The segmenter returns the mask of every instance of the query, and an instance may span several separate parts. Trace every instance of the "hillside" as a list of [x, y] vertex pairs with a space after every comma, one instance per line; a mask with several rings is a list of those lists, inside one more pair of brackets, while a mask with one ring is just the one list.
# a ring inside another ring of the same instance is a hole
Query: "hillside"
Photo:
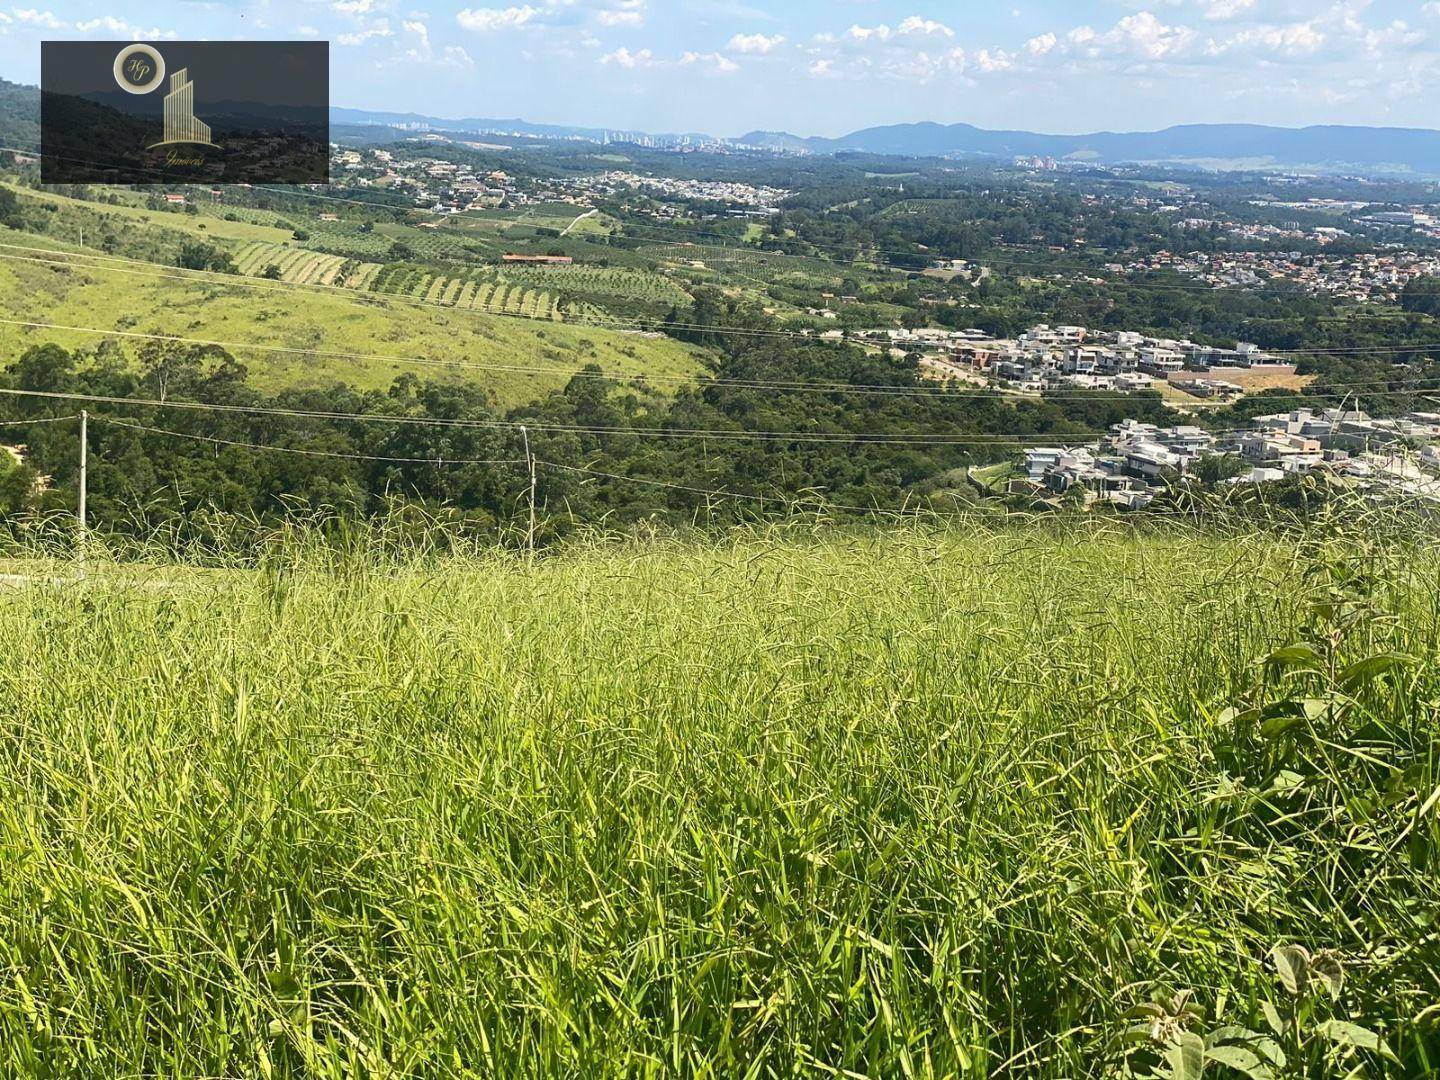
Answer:
[[[0, 259], [0, 303], [6, 318], [146, 334], [169, 334], [302, 351], [300, 356], [236, 346], [233, 353], [250, 369], [252, 385], [265, 390], [346, 383], [360, 389], [382, 388], [406, 372], [437, 381], [465, 381], [485, 386], [504, 407], [521, 404], [562, 386], [581, 365], [593, 363], [618, 375], [682, 377], [701, 371], [701, 351], [672, 340], [521, 318], [490, 317], [481, 312], [401, 303], [342, 291], [293, 287], [280, 282], [188, 276], [161, 267], [130, 263], [56, 265]], [[17, 357], [27, 344], [53, 341], [71, 348], [93, 349], [101, 339], [98, 335], [0, 325], [0, 356]], [[419, 358], [421, 363], [320, 355], [335, 352]], [[54, 257], [0, 249], [0, 253], [44, 261]], [[651, 385], [663, 393], [672, 389], [662, 380]], [[0, 241], [10, 242], [16, 235], [0, 229]]]
[[[495, 554], [393, 563], [363, 544], [326, 559], [314, 545], [273, 546], [262, 571], [92, 567], [86, 580], [6, 592], [0, 608], [0, 689], [15, 738], [0, 744], [0, 1071], [7, 1075], [348, 1076], [915, 1075], [1154, 1076], [1166, 1040], [1188, 1028], [1211, 1077], [1231, 1076], [1221, 1062], [1257, 1062], [1248, 1075], [1431, 1075], [1440, 980], [1434, 941], [1437, 759], [1434, 550], [1410, 551], [1400, 575], [1372, 537], [1361, 548], [1333, 540], [1302, 560], [1289, 539], [891, 529], [838, 536], [804, 535], [573, 549], [533, 564]], [[1274, 975], [1273, 947], [1304, 947], [1284, 954], [1291, 991]], [[1329, 645], [1298, 645], [1309, 626]]]

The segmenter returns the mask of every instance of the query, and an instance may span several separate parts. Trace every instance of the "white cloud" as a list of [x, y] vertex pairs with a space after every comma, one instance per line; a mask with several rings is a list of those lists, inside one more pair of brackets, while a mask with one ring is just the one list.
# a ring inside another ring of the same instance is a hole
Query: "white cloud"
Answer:
[[463, 47], [451, 45], [444, 48], [439, 62], [444, 66], [465, 69], [470, 69], [474, 67], [474, 61]]
[[1236, 18], [1240, 15], [1251, 10], [1256, 6], [1257, 0], [1206, 0], [1204, 7], [1204, 17], [1209, 20], [1216, 21], [1222, 21]]
[[1194, 30], [1184, 25], [1165, 25], [1151, 12], [1144, 11], [1122, 18], [1110, 32], [1100, 40], [1114, 51], [1137, 54], [1153, 61], [1185, 52], [1195, 41], [1197, 36]]
[[[20, 22], [46, 29], [63, 29], [66, 24], [55, 17], [54, 13], [48, 10], [26, 9], [15, 8], [14, 12], [15, 16]], [[125, 28], [125, 24], [114, 18], [107, 16], [105, 20], [116, 27]], [[91, 25], [101, 25], [100, 20], [95, 20]], [[79, 28], [85, 31], [86, 27], [80, 24]]]
[[624, 46], [601, 57], [600, 62], [605, 65], [612, 65], [626, 69], [633, 69], [652, 66], [654, 60], [653, 53], [648, 49], [643, 49], [633, 52]]
[[679, 62], [681, 66], [700, 67], [706, 70], [721, 74], [728, 74], [739, 70], [739, 65], [727, 57], [719, 53], [702, 54], [694, 52], [685, 52]]
[[[150, 40], [173, 39], [177, 37], [176, 32], [161, 29], [157, 27], [145, 28], [127, 23], [113, 16], [101, 16], [93, 19], [80, 21], [75, 24], [75, 29], [82, 33], [100, 31], [109, 36], [132, 40]], [[37, 14], [16, 9], [16, 15], [24, 21], [35, 21], [25, 19], [26, 14]], [[55, 28], [51, 24], [37, 20], [35, 24]], [[42, 19], [50, 17], [51, 13], [47, 12], [39, 13]]]
[[882, 41], [888, 40], [892, 34], [889, 26], [882, 24], [871, 28], [854, 25], [846, 32], [846, 36], [857, 41], [877, 40]]
[[416, 19], [402, 21], [403, 28], [418, 37], [424, 49], [428, 50], [430, 46], [428, 27], [425, 22]]
[[901, 22], [897, 29], [898, 34], [939, 35], [947, 37], [954, 37], [954, 31], [941, 23], [916, 16], [910, 16]]
[[786, 39], [783, 35], [766, 36], [762, 32], [753, 34], [737, 34], [728, 42], [727, 49], [744, 54], [768, 55], [785, 43]]
[[[605, 27], [638, 27], [644, 25], [645, 0], [621, 0], [616, 4], [602, 8], [594, 13], [596, 22]], [[568, 5], [575, 0], [551, 0], [552, 5], [557, 3]]]
[[1026, 49], [1032, 56], [1045, 56], [1054, 50], [1058, 42], [1056, 35], [1050, 31], [1032, 38], [1026, 42]]
[[357, 15], [366, 14], [373, 10], [374, 4], [373, 0], [336, 0], [332, 5], [333, 10], [342, 14]]
[[983, 48], [975, 56], [975, 64], [982, 72], [991, 73], [1006, 71], [1014, 66], [1014, 56], [1000, 49], [988, 50]]
[[464, 29], [476, 32], [489, 32], [520, 27], [532, 22], [540, 13], [536, 8], [526, 5], [520, 7], [463, 9], [456, 14], [456, 21]]
[[369, 26], [359, 31], [341, 34], [336, 37], [336, 42], [343, 46], [361, 46], [373, 39], [383, 39], [391, 37], [393, 33], [387, 18], [380, 18]]

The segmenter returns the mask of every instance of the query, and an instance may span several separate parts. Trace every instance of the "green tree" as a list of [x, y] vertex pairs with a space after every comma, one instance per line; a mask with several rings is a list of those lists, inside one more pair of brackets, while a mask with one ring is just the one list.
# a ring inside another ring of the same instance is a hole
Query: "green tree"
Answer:
[[1440, 317], [1440, 277], [1430, 276], [1422, 276], [1411, 280], [1402, 292], [1401, 301], [1402, 309], [1407, 312], [1429, 315], [1433, 317]]
[[19, 203], [13, 192], [6, 188], [0, 188], [0, 224], [13, 228], [21, 228], [23, 224]]

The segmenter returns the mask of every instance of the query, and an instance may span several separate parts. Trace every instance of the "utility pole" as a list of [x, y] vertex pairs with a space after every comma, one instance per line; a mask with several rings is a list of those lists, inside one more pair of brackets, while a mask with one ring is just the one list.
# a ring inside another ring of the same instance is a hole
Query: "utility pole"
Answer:
[[77, 515], [79, 537], [83, 544], [87, 533], [87, 491], [88, 469], [88, 411], [81, 409], [80, 420], [78, 500]]
[[520, 428], [529, 475], [528, 500], [529, 521], [527, 535], [527, 550], [532, 559], [534, 554], [536, 526], [536, 464], [529, 444], [527, 428], [523, 424]]

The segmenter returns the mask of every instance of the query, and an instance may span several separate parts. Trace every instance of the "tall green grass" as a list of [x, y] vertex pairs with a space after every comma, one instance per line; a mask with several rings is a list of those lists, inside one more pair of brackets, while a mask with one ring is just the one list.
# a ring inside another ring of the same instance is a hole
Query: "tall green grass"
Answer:
[[[1264, 1032], [1268, 1008], [1284, 1010], [1282, 1074], [1366, 1067], [1371, 1074], [1418, 1075], [1437, 1069], [1437, 730], [1440, 564], [1429, 549], [1367, 540], [893, 527], [855, 534], [748, 535], [717, 542], [587, 545], [536, 560], [486, 553], [393, 559], [281, 544], [254, 569], [108, 566], [92, 555], [83, 580], [53, 570], [0, 591], [0, 1074], [48, 1076], [720, 1076], [1185, 1075], [1179, 1038], [1232, 1026]], [[1346, 975], [1338, 1000], [1305, 997], [1303, 1023], [1267, 957], [1282, 942], [1332, 957]], [[1376, 1034], [1385, 1052], [1306, 1033], [1333, 1019]], [[1181, 990], [1192, 996], [1134, 1037], [1134, 1017]], [[1232, 1075], [1216, 1050], [1204, 1075]]]

